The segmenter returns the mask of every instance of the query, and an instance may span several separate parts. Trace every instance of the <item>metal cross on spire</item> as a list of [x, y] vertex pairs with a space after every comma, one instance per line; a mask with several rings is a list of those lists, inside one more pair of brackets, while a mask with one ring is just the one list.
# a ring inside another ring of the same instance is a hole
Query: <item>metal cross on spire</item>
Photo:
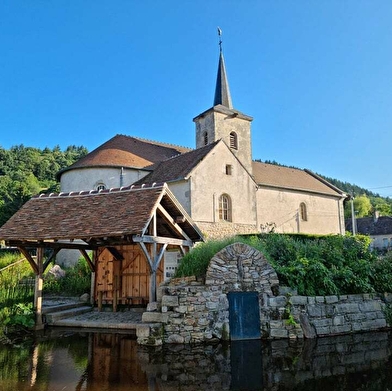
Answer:
[[222, 52], [222, 38], [221, 40], [222, 33], [222, 29], [221, 31], [220, 27], [217, 28], [218, 32], [219, 42], [220, 52]]

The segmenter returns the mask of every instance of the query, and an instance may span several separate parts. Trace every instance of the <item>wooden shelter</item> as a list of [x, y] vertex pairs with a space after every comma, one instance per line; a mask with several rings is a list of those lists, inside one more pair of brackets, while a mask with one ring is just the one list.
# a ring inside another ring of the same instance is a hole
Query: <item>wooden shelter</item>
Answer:
[[[62, 249], [78, 249], [86, 260], [93, 274], [92, 283], [95, 301], [100, 306], [103, 301], [111, 302], [115, 311], [119, 302], [129, 303], [136, 299], [142, 301], [155, 301], [157, 284], [161, 282], [163, 277], [161, 261], [166, 251], [176, 249], [184, 255], [196, 242], [202, 240], [202, 234], [181, 205], [165, 184], [154, 184], [150, 186], [132, 186], [107, 190], [64, 193], [37, 196], [31, 199], [0, 228], [0, 240], [5, 240], [7, 245], [16, 247], [25, 255], [36, 275], [35, 307], [37, 315], [37, 325], [41, 324], [43, 273], [50, 263]], [[44, 262], [44, 250], [51, 253]], [[31, 255], [33, 250], [37, 251], [36, 258]], [[92, 249], [92, 257], [88, 252]]]

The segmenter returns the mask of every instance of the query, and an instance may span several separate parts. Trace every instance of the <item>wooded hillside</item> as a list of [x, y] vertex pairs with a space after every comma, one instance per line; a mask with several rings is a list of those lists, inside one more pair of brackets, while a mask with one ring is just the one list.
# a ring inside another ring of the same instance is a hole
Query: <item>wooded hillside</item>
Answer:
[[57, 146], [52, 149], [46, 148], [42, 150], [41, 149], [21, 145], [11, 147], [8, 151], [0, 146], [0, 226], [6, 222], [31, 196], [46, 192], [59, 192], [59, 185], [56, 181], [55, 176], [57, 172], [72, 164], [83, 156], [87, 154], [87, 148], [80, 146], [69, 146], [63, 151]]

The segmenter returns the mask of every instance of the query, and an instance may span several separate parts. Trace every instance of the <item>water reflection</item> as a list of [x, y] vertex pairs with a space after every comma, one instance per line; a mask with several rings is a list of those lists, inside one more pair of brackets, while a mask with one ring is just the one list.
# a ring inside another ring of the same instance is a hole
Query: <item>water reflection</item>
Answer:
[[173, 345], [156, 348], [139, 347], [132, 336], [116, 333], [83, 333], [52, 329], [40, 335], [30, 343], [17, 347], [0, 346], [0, 391], [26, 390], [37, 391], [98, 391], [146, 390], [150, 391], [193, 390], [221, 390], [302, 391], [319, 390], [349, 391], [356, 390], [379, 391], [392, 390], [391, 356], [392, 352], [392, 335], [383, 332], [360, 334], [307, 341], [239, 341], [229, 344], [201, 345], [195, 346]]

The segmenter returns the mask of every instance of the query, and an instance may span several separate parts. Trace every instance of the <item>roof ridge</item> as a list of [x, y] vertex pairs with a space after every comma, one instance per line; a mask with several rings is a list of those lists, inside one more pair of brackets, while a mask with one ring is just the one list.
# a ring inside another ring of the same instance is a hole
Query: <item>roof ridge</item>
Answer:
[[164, 182], [155, 182], [148, 185], [144, 184], [140, 185], [130, 185], [126, 186], [107, 189], [95, 190], [91, 190], [75, 191], [67, 192], [51, 193], [47, 194], [43, 193], [32, 197], [34, 199], [47, 198], [64, 197], [85, 196], [101, 194], [118, 193], [128, 191], [145, 190], [155, 188], [164, 188], [167, 184]]
[[167, 146], [180, 148], [192, 150], [192, 148], [184, 146], [179, 145], [177, 144], [167, 143], [159, 141], [148, 139], [142, 137], [125, 135], [126, 134], [117, 134], [118, 136], [122, 136], [135, 139], [146, 142], [161, 146]]

